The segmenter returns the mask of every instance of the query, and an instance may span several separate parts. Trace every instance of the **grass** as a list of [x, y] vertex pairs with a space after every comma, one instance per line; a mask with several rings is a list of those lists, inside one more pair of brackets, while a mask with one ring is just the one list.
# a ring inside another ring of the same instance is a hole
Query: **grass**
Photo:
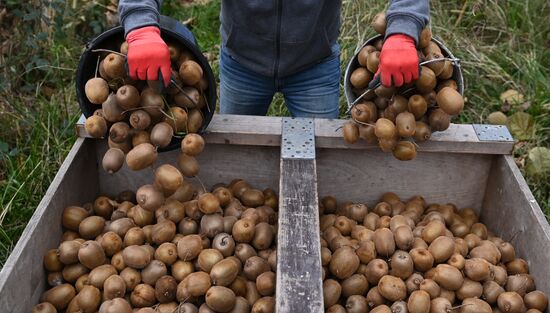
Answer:
[[[106, 15], [112, 17], [113, 8], [110, 0], [98, 0], [86, 2], [55, 0], [34, 0], [23, 3], [15, 0], [7, 0], [0, 4], [0, 267], [6, 259], [75, 139], [73, 126], [79, 114], [74, 87], [74, 75], [79, 56], [86, 42], [106, 28]], [[545, 0], [522, 1], [518, 0], [447, 0], [443, 1], [431, 1], [433, 32], [461, 59], [466, 83], [467, 106], [457, 122], [472, 123], [485, 122], [488, 113], [501, 109], [500, 94], [508, 89], [516, 89], [524, 95], [526, 104], [511, 106], [508, 115], [524, 110], [535, 118], [535, 135], [527, 141], [518, 142], [514, 153], [519, 166], [523, 169], [528, 151], [535, 146], [550, 147], [550, 110], [546, 104], [550, 103], [550, 23], [550, 4]], [[206, 4], [182, 7], [180, 0], [165, 0], [162, 12], [189, 24], [215, 73], [218, 77], [219, 27], [220, 1], [200, 1]], [[374, 14], [385, 9], [388, 1], [377, 0], [369, 1], [344, 0], [342, 8], [342, 26], [340, 40], [342, 69], [346, 66], [360, 45], [374, 34], [368, 25]], [[550, 181], [547, 175], [525, 177], [545, 214], [550, 214]], [[269, 115], [289, 115], [281, 96], [276, 94]], [[341, 99], [342, 113], [346, 105], [343, 95]], [[7, 8], [8, 15], [3, 15], [2, 8]], [[45, 2], [51, 6], [45, 11]]]

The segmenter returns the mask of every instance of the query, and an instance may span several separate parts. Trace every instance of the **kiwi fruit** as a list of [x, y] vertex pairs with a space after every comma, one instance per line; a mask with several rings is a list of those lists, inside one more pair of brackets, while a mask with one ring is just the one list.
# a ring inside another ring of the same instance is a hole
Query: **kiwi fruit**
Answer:
[[102, 117], [97, 115], [93, 115], [89, 117], [88, 117], [85, 122], [85, 129], [86, 131], [91, 137], [96, 138], [100, 138], [104, 136], [106, 134], [107, 130], [107, 125], [106, 120]]
[[[151, 124], [151, 118], [149, 114], [146, 111], [142, 110], [137, 110], [133, 112], [132, 112], [129, 118], [130, 125], [135, 129], [138, 130], [144, 130], [148, 128]], [[148, 143], [151, 140], [147, 140]]]
[[125, 59], [124, 57], [114, 53], [109, 53], [103, 61], [103, 68], [105, 72], [109, 77], [113, 79], [122, 78], [125, 76]]
[[153, 185], [147, 184], [142, 186], [137, 190], [136, 195], [136, 199], [140, 207], [151, 212], [153, 212], [159, 208], [163, 203], [165, 199], [164, 194], [159, 188]]
[[380, 280], [377, 286], [380, 293], [383, 297], [391, 301], [397, 301], [405, 299], [407, 295], [407, 290], [405, 284], [402, 279], [391, 275], [384, 275]]
[[431, 112], [429, 116], [429, 124], [433, 131], [443, 131], [447, 129], [450, 125], [450, 116], [441, 109], [436, 109]]
[[179, 284], [178, 289], [180, 289], [180, 286], [185, 287], [190, 295], [194, 297], [199, 297], [205, 295], [208, 289], [212, 286], [210, 276], [204, 272], [199, 271], [190, 274]]
[[411, 293], [407, 302], [407, 309], [409, 313], [422, 313], [430, 311], [431, 300], [430, 295], [426, 292], [422, 290], [416, 290]]
[[182, 108], [191, 109], [200, 107], [201, 95], [198, 89], [190, 86], [186, 86], [182, 88], [182, 91], [180, 91], [174, 95], [174, 103], [178, 106]]
[[489, 280], [483, 284], [483, 289], [482, 298], [487, 302], [492, 305], [496, 304], [498, 296], [506, 291], [497, 283], [493, 281]]
[[[232, 236], [227, 233], [218, 233], [214, 238], [212, 242], [212, 248], [213, 248], [219, 251], [223, 256], [224, 257], [232, 256], [235, 250], [235, 242], [232, 237]], [[229, 229], [229, 233], [231, 231], [232, 227]], [[224, 220], [228, 217], [225, 217], [224, 219]], [[234, 216], [235, 220], [236, 222], [236, 219]], [[225, 224], [224, 227], [225, 229]]]
[[376, 14], [372, 22], [371, 21], [371, 26], [376, 32], [380, 34], [384, 34], [386, 30], [386, 14], [385, 12], [381, 12]]
[[143, 282], [149, 285], [154, 286], [159, 278], [167, 274], [167, 270], [166, 266], [163, 262], [156, 260], [152, 260], [146, 267], [142, 269], [141, 274], [141, 278]]
[[124, 85], [119, 88], [116, 93], [115, 99], [118, 106], [124, 110], [129, 110], [139, 107], [141, 99], [140, 94], [136, 87], [129, 85]]
[[438, 284], [443, 288], [453, 291], [458, 290], [462, 286], [464, 279], [461, 272], [456, 268], [450, 265], [446, 264], [439, 264], [435, 269], [435, 275], [433, 279]]
[[447, 80], [451, 78], [453, 75], [454, 67], [452, 63], [448, 61], [445, 61], [443, 69], [441, 73], [439, 74], [438, 78], [443, 80]]
[[498, 308], [503, 312], [512, 313], [516, 313], [525, 312], [524, 303], [522, 297], [518, 293], [514, 292], [503, 292], [498, 296], [497, 301]]
[[450, 87], [443, 87], [437, 94], [437, 102], [440, 108], [446, 113], [450, 115], [455, 115], [459, 114], [462, 110], [464, 106], [464, 100], [462, 96], [454, 89]]
[[359, 125], [359, 137], [368, 142], [366, 143], [372, 144], [376, 144], [378, 143], [378, 139], [375, 134], [375, 127], [370, 125]]
[[210, 273], [211, 270], [214, 265], [220, 261], [223, 260], [224, 256], [218, 250], [214, 249], [203, 249], [200, 253], [197, 260], [197, 263], [200, 269], [205, 272]]
[[151, 88], [147, 88], [142, 91], [140, 97], [140, 101], [139, 105], [148, 113], [153, 121], [158, 121], [164, 116], [162, 111], [165, 105], [163, 97]]
[[258, 256], [252, 256], [245, 261], [243, 267], [243, 273], [245, 277], [251, 281], [256, 281], [257, 277], [261, 274], [265, 272], [270, 271], [271, 267], [266, 260]]
[[203, 75], [203, 71], [199, 64], [192, 60], [188, 60], [183, 62], [180, 66], [179, 70], [179, 74], [181, 79], [184, 84], [189, 86], [193, 86], [199, 83]]
[[107, 151], [104, 155], [102, 161], [102, 166], [104, 170], [110, 174], [112, 174], [118, 171], [122, 166], [124, 164], [125, 156], [123, 151], [117, 148], [111, 148], [107, 150]]
[[175, 193], [170, 196], [169, 199], [173, 199], [178, 201], [182, 203], [191, 200], [195, 192], [195, 189], [192, 184], [184, 180], [181, 186], [177, 189]]
[[367, 62], [366, 66], [369, 72], [370, 71], [372, 73], [376, 73], [378, 69], [380, 60], [380, 53], [379, 51], [375, 51], [373, 52], [368, 54], [367, 58]]
[[103, 291], [103, 295], [105, 299], [110, 300], [116, 298], [121, 298], [125, 296], [126, 290], [126, 284], [124, 280], [121, 276], [114, 274], [116, 275], [109, 276], [104, 282], [103, 287], [102, 285]]
[[380, 96], [373, 99], [372, 102], [374, 102], [378, 110], [378, 117], [381, 117], [383, 110], [389, 106], [389, 99], [382, 97], [381, 98]]
[[409, 141], [398, 141], [392, 152], [395, 158], [402, 161], [407, 161], [416, 158], [416, 145], [413, 143]]
[[332, 279], [328, 279], [324, 281], [323, 282], [323, 296], [324, 306], [327, 308], [331, 306], [336, 304], [340, 298], [341, 292], [341, 286], [336, 280]]
[[523, 299], [525, 304], [528, 309], [534, 309], [538, 310], [542, 312], [547, 309], [548, 303], [548, 299], [546, 295], [542, 292], [540, 291], [533, 291], [526, 294]]
[[415, 132], [413, 136], [413, 139], [417, 142], [422, 142], [426, 141], [430, 138], [432, 133], [431, 130], [430, 126], [424, 122], [420, 121], [416, 121], [415, 124]]
[[78, 231], [79, 223], [86, 218], [89, 214], [84, 208], [76, 206], [70, 206], [65, 208], [62, 214], [62, 223], [63, 227], [73, 231]]
[[419, 95], [414, 95], [409, 98], [408, 107], [409, 112], [410, 112], [414, 115], [415, 119], [419, 119], [426, 113], [427, 109], [427, 104], [426, 100], [423, 96]]
[[93, 239], [102, 233], [105, 226], [105, 219], [100, 216], [89, 216], [82, 221], [79, 226], [79, 234], [85, 239]]
[[[527, 274], [529, 273], [529, 269], [528, 264], [525, 260], [518, 258], [510, 261], [506, 264], [506, 268], [509, 275], [522, 274]], [[501, 256], [501, 260], [502, 262], [502, 258]], [[514, 255], [515, 257], [515, 252]]]
[[142, 269], [146, 267], [151, 261], [151, 256], [147, 250], [143, 246], [133, 245], [125, 248], [122, 252], [123, 259], [125, 264], [130, 267], [136, 269]]
[[424, 94], [429, 92], [435, 88], [437, 83], [437, 79], [435, 74], [433, 70], [426, 66], [421, 66], [421, 68], [420, 75], [418, 79], [415, 83], [416, 88], [420, 93]]
[[[436, 76], [440, 75], [443, 70], [445, 65], [445, 61], [441, 60], [443, 61], [437, 61], [430, 63], [429, 62], [426, 66], [432, 70], [435, 76]], [[430, 52], [432, 53], [427, 54], [425, 59], [428, 61], [444, 58], [442, 54], [437, 52]]]
[[534, 290], [535, 288], [534, 280], [532, 276], [528, 274], [518, 274], [509, 276], [504, 287], [506, 291], [514, 291], [518, 293], [522, 298], [526, 294]]
[[187, 177], [195, 177], [198, 173], [200, 169], [199, 164], [195, 157], [187, 155], [183, 153], [180, 153], [178, 157], [177, 162], [179, 168], [182, 174]]
[[383, 139], [390, 139], [394, 138], [397, 134], [397, 130], [394, 123], [393, 122], [389, 120], [384, 118], [381, 118], [376, 121], [375, 128], [375, 134], [378, 138]]
[[52, 288], [46, 291], [41, 297], [41, 301], [49, 303], [54, 306], [56, 310], [61, 311], [65, 309], [68, 305], [71, 300], [76, 296], [76, 292], [73, 286], [69, 284], [63, 284]]
[[449, 87], [453, 89], [458, 91], [458, 86], [455, 80], [451, 79], [449, 79], [445, 80], [439, 81], [435, 91], [438, 92], [442, 89], [446, 87]]
[[374, 233], [374, 237], [373, 239], [377, 253], [382, 256], [389, 257], [394, 253], [395, 249], [395, 242], [393, 233], [387, 228], [378, 228]]
[[152, 144], [148, 143], [142, 143], [130, 150], [126, 156], [126, 162], [129, 168], [135, 171], [141, 170], [152, 165], [157, 158], [158, 154], [156, 148]]
[[354, 70], [351, 74], [350, 78], [350, 82], [352, 86], [358, 89], [362, 89], [366, 88], [372, 79], [373, 78], [373, 74], [363, 67], [358, 67], [358, 68]]
[[445, 236], [439, 236], [430, 243], [428, 250], [434, 258], [435, 263], [440, 263], [445, 262], [453, 255], [454, 251], [454, 241], [452, 238]]
[[358, 54], [358, 61], [361, 66], [366, 67], [368, 54], [369, 54], [372, 52], [376, 51], [376, 49], [374, 46], [370, 45], [367, 45], [363, 47]]
[[155, 291], [153, 287], [149, 285], [145, 284], [138, 284], [133, 290], [130, 295], [130, 301], [133, 306], [138, 308], [145, 307], [150, 307], [156, 303]]
[[50, 272], [58, 272], [62, 270], [64, 265], [61, 261], [59, 255], [59, 250], [57, 249], [51, 249], [46, 252], [43, 258], [43, 263], [46, 270]]
[[156, 169], [155, 174], [155, 179], [154, 184], [158, 187], [163, 191], [165, 197], [172, 195], [183, 183], [183, 177], [179, 170], [175, 167], [168, 164], [164, 164]]
[[85, 94], [88, 100], [93, 104], [101, 105], [102, 103], [106, 101], [109, 95], [109, 87], [107, 83], [103, 78], [96, 77], [88, 80], [85, 85]]
[[87, 241], [83, 243], [78, 252], [78, 258], [80, 263], [89, 269], [92, 269], [101, 265], [104, 264], [106, 259], [104, 251], [100, 244], [96, 241]]
[[150, 135], [150, 141], [154, 146], [162, 148], [167, 147], [170, 143], [174, 134], [174, 130], [167, 122], [162, 122], [155, 125], [152, 129]]
[[205, 144], [203, 137], [197, 134], [187, 134], [181, 142], [181, 149], [184, 154], [191, 156], [196, 156], [202, 152], [204, 148]]
[[107, 121], [115, 123], [116, 122], [122, 121], [125, 117], [125, 115], [123, 109], [117, 104], [116, 97], [114, 93], [110, 93], [107, 99], [107, 100], [102, 103], [102, 108], [103, 116]]
[[43, 302], [36, 305], [31, 309], [31, 313], [57, 313], [57, 311], [55, 307], [50, 303], [46, 302]]
[[366, 102], [361, 102], [357, 104], [352, 108], [351, 113], [353, 120], [363, 123], [371, 122], [375, 120], [376, 119], [377, 111], [376, 105], [372, 102], [368, 101]]
[[391, 268], [390, 275], [398, 277], [405, 280], [413, 274], [414, 269], [414, 265], [411, 256], [407, 252], [397, 250], [392, 256], [390, 260], [390, 266]]
[[195, 259], [199, 255], [202, 250], [202, 238], [198, 235], [187, 235], [178, 241], [177, 246], [177, 251], [178, 255], [181, 260], [186, 261]]
[[366, 312], [368, 311], [368, 307], [367, 303], [366, 298], [361, 295], [352, 295], [347, 298], [345, 308], [345, 312], [350, 313], [357, 313]]
[[431, 43], [435, 44], [435, 43], [431, 41], [432, 37], [431, 27], [425, 27], [421, 32], [419, 39], [419, 43], [418, 44], [420, 49], [423, 49], [427, 47]]
[[[58, 250], [59, 256], [59, 261], [65, 265], [73, 264], [78, 262], [78, 252], [83, 243], [75, 240], [68, 240], [70, 241], [65, 241], [61, 243]], [[45, 262], [46, 265], [46, 259]]]

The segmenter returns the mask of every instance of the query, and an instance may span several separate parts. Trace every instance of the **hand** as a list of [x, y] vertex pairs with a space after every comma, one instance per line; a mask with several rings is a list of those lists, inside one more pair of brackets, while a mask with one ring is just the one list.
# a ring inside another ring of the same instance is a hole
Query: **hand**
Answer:
[[410, 36], [399, 34], [389, 36], [385, 41], [380, 54], [380, 61], [379, 68], [376, 74], [380, 74], [382, 85], [388, 87], [392, 86], [392, 80], [393, 82], [393, 86], [398, 87], [411, 82], [419, 78], [419, 60], [414, 40]]
[[128, 51], [127, 60], [129, 72], [129, 76], [133, 79], [146, 80], [159, 80], [159, 69], [166, 87], [170, 83], [171, 68], [170, 53], [167, 45], [160, 36], [160, 28], [153, 26], [149, 26], [137, 29], [128, 33], [126, 39], [128, 43]]

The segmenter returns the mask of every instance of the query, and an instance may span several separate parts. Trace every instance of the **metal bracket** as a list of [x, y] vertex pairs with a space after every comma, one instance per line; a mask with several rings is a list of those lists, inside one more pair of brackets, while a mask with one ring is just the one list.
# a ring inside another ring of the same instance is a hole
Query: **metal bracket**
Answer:
[[490, 141], [509, 142], [513, 142], [514, 140], [507, 127], [503, 125], [493, 125], [477, 124], [473, 124], [474, 131], [475, 131], [477, 136], [480, 141]]
[[311, 118], [292, 118], [284, 117], [282, 120], [281, 158], [286, 159], [315, 159], [315, 128], [314, 120]]

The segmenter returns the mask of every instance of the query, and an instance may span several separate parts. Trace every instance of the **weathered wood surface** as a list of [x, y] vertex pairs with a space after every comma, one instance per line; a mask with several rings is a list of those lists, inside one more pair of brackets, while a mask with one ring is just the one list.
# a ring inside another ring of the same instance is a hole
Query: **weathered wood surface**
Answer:
[[318, 149], [317, 156], [318, 190], [320, 196], [332, 195], [336, 197], [338, 201], [354, 201], [366, 203], [371, 207], [377, 203], [384, 192], [391, 191], [397, 193], [403, 200], [415, 195], [423, 195], [428, 202], [439, 203], [453, 202], [460, 207], [479, 207], [482, 201], [489, 174], [492, 156], [488, 155], [445, 153], [419, 153], [416, 159], [404, 162], [396, 160], [392, 156], [377, 150], [367, 151], [351, 149]]
[[[468, 153], [479, 154], [510, 154], [513, 147], [513, 142], [484, 142], [479, 140], [472, 125], [468, 124], [451, 124], [447, 131], [433, 133], [430, 140], [418, 144], [420, 152]], [[377, 145], [371, 145], [362, 140], [354, 144], [348, 144], [343, 141], [341, 126], [349, 120], [335, 119], [315, 119], [315, 125], [316, 143], [318, 148], [334, 148], [359, 149], [380, 150]]]
[[481, 213], [481, 221], [486, 224], [489, 229], [513, 245], [517, 256], [528, 261], [530, 272], [535, 279], [537, 289], [550, 295], [550, 273], [548, 269], [550, 262], [550, 226], [516, 165], [512, 156], [503, 156], [496, 159], [491, 169], [491, 175], [488, 183]]
[[319, 231], [318, 198], [316, 183], [315, 159], [281, 159], [281, 170], [277, 251], [277, 261], [276, 312], [280, 313], [309, 312], [323, 312], [322, 271], [320, 256], [320, 238]]
[[[280, 141], [282, 117], [276, 117], [231, 115], [223, 115], [215, 114], [207, 129], [205, 136], [207, 142], [223, 144], [280, 146]], [[419, 151], [424, 152], [464, 153], [487, 154], [510, 154], [513, 147], [513, 142], [484, 142], [479, 140], [472, 125], [466, 124], [452, 124], [447, 131], [434, 133], [429, 141], [419, 144]], [[357, 149], [380, 150], [376, 145], [370, 145], [363, 141], [350, 145], [345, 143], [342, 138], [341, 127], [347, 120], [341, 119], [315, 119], [316, 148], [334, 148]], [[84, 120], [80, 119], [77, 125], [77, 134], [82, 137], [89, 137], [83, 126]]]
[[70, 205], [80, 205], [94, 199], [97, 193], [98, 183], [95, 166], [96, 162], [94, 147], [91, 141], [80, 138], [76, 142], [66, 158], [33, 215], [10, 256], [6, 262], [0, 273], [0, 304], [1, 312], [11, 312], [16, 313], [29, 312], [34, 305], [38, 303], [41, 295], [46, 287], [46, 275], [43, 265], [43, 255], [47, 251], [58, 246], [62, 233], [61, 216], [64, 208]]
[[[276, 190], [279, 182], [279, 147], [231, 145], [207, 143], [203, 152], [197, 158], [201, 167], [198, 177], [207, 189], [218, 183], [229, 183], [232, 179], [239, 178], [245, 179], [255, 187], [263, 189], [269, 187]], [[176, 161], [180, 150], [159, 153], [158, 158], [152, 167], [137, 171], [132, 171], [125, 164], [121, 170], [111, 175], [106, 172], [99, 165], [98, 171], [100, 186], [100, 192], [105, 194], [114, 195], [121, 191], [128, 189], [135, 191], [143, 184], [152, 183], [154, 179], [154, 169], [163, 164], [171, 164], [177, 167]], [[101, 160], [107, 148], [105, 141], [97, 141], [97, 159]], [[189, 178], [188, 180], [197, 187], [201, 186], [198, 178]]]

